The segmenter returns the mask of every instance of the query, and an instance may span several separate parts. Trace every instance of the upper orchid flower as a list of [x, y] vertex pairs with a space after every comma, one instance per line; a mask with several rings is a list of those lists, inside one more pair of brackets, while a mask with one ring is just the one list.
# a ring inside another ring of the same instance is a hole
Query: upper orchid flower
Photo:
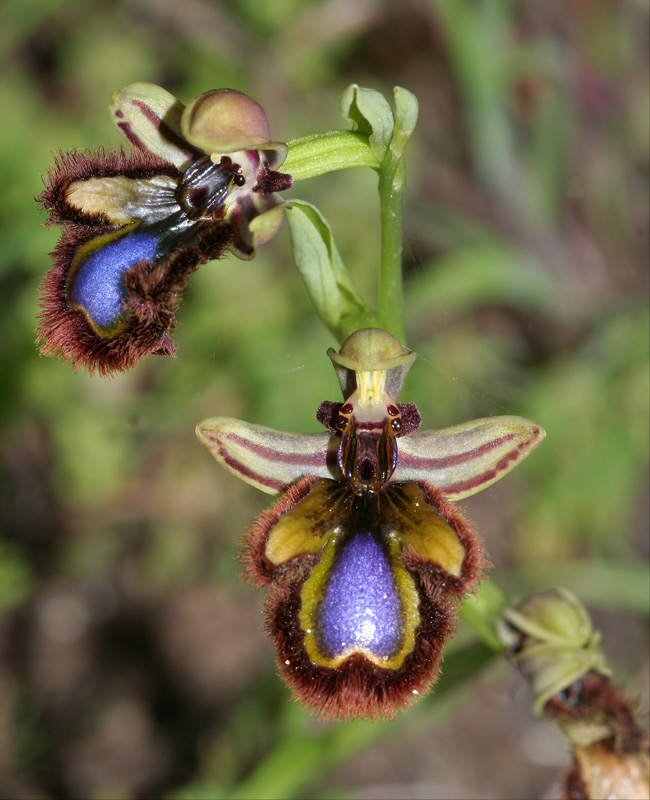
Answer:
[[438, 431], [416, 432], [421, 419], [415, 405], [396, 402], [405, 377], [415, 357], [383, 330], [367, 329], [351, 334], [339, 353], [329, 350], [341, 387], [345, 403], [322, 402], [316, 416], [330, 432], [318, 434], [286, 433], [224, 417], [204, 421], [197, 428], [198, 437], [220, 463], [254, 487], [282, 497], [254, 523], [244, 542], [245, 573], [256, 586], [269, 586], [266, 627], [275, 641], [280, 672], [303, 702], [324, 716], [351, 717], [390, 716], [430, 686], [438, 671], [442, 648], [454, 624], [456, 605], [477, 583], [484, 562], [479, 541], [462, 515], [450, 501], [476, 493], [502, 477], [543, 440], [544, 430], [530, 421], [510, 416], [482, 419]]
[[100, 151], [60, 154], [39, 200], [50, 213], [49, 224], [62, 224], [65, 230], [53, 255], [55, 264], [44, 280], [39, 338], [43, 340], [42, 353], [61, 355], [77, 367], [84, 365], [103, 374], [130, 367], [147, 353], [174, 353], [174, 344], [168, 332], [176, 325], [174, 314], [188, 275], [204, 262], [220, 257], [227, 248], [245, 260], [254, 256], [257, 247], [275, 234], [281, 222], [283, 201], [274, 193], [291, 187], [291, 177], [275, 171], [287, 157], [286, 145], [270, 141], [267, 121], [260, 106], [244, 94], [228, 89], [209, 91], [193, 99], [186, 108], [162, 87], [136, 82], [115, 95], [110, 110], [115, 125], [132, 146], [131, 153]]

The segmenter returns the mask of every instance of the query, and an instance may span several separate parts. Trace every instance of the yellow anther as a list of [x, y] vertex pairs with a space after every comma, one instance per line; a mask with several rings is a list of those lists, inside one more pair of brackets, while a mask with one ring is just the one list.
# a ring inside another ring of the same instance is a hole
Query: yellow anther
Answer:
[[361, 407], [380, 406], [384, 398], [386, 378], [386, 371], [382, 370], [380, 371], [360, 371], [356, 372], [356, 379], [358, 391], [358, 402]]

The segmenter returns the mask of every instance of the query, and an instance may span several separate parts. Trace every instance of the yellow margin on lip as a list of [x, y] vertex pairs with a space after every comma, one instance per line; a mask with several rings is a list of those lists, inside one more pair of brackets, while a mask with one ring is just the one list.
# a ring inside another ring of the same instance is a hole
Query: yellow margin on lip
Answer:
[[[112, 242], [124, 237], [133, 231], [140, 225], [140, 221], [136, 221], [131, 224], [110, 233], [92, 239], [80, 247], [75, 254], [66, 281], [66, 295], [68, 287], [86, 259]], [[110, 326], [102, 328], [96, 325], [85, 308], [78, 304], [68, 301], [66, 296], [66, 302], [69, 306], [83, 312], [92, 329], [102, 338], [110, 338], [121, 332], [127, 326], [123, 311], [119, 314], [116, 322]]]
[[323, 599], [328, 576], [334, 561], [338, 544], [341, 538], [340, 534], [331, 536], [325, 547], [320, 561], [304, 584], [301, 595], [301, 609], [299, 617], [300, 626], [305, 634], [305, 647], [312, 663], [336, 669], [351, 655], [358, 653], [384, 669], [397, 669], [401, 667], [406, 657], [415, 648], [415, 631], [420, 622], [419, 598], [413, 578], [399, 562], [400, 546], [396, 538], [392, 536], [389, 542], [389, 561], [400, 601], [402, 622], [401, 645], [395, 654], [387, 658], [378, 657], [366, 648], [353, 646], [337, 657], [330, 657], [320, 649], [317, 634], [316, 613]]

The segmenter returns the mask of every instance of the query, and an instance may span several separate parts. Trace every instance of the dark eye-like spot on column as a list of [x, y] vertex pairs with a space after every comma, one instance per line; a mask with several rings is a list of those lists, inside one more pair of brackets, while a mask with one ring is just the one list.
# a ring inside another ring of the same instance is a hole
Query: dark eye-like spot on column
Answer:
[[373, 481], [376, 476], [376, 465], [374, 461], [369, 458], [364, 458], [357, 463], [356, 471], [358, 479], [363, 483], [369, 483]]
[[208, 192], [207, 188], [203, 187], [190, 189], [186, 197], [186, 202], [195, 209], [201, 207], [205, 202], [207, 200]]

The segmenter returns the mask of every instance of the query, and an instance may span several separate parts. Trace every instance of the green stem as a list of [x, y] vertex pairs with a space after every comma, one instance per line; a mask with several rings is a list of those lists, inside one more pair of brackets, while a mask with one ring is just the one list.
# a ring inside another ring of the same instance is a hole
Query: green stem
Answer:
[[383, 327], [391, 333], [401, 342], [405, 344], [404, 317], [404, 301], [402, 267], [402, 205], [404, 185], [404, 165], [401, 153], [398, 155], [389, 147], [379, 172], [379, 185], [381, 232], [380, 274], [379, 297], [379, 314]]
[[359, 166], [371, 167], [377, 169], [380, 165], [369, 144], [369, 135], [350, 131], [332, 131], [293, 139], [287, 142], [289, 150], [287, 158], [282, 167], [282, 171], [290, 174], [295, 181], [304, 180], [334, 171]]
[[487, 579], [482, 582], [478, 593], [470, 595], [464, 602], [460, 612], [461, 617], [483, 643], [496, 652], [501, 652], [505, 649], [497, 633], [497, 623], [503, 611], [509, 604], [508, 597], [500, 587], [492, 581]]
[[405, 344], [404, 317], [404, 300], [402, 266], [403, 246], [402, 215], [403, 195], [405, 183], [404, 151], [416, 125], [418, 114], [418, 104], [416, 98], [409, 91], [396, 86], [394, 92], [395, 102], [394, 125], [379, 172], [379, 186], [381, 229], [380, 279], [379, 292], [379, 314], [385, 328], [395, 335], [401, 342]]
[[[342, 114], [353, 123], [356, 131], [336, 131], [299, 138], [288, 142], [289, 153], [282, 169], [299, 181], [335, 170], [356, 166], [366, 166], [377, 170], [379, 178], [378, 187], [380, 201], [381, 243], [378, 314], [378, 323], [401, 341], [405, 341], [404, 322], [404, 299], [402, 269], [402, 201], [405, 179], [403, 156], [405, 148], [416, 124], [418, 113], [417, 99], [407, 90], [395, 86], [395, 113], [392, 112], [386, 100], [376, 92], [352, 86], [345, 92], [341, 102]], [[334, 325], [338, 331], [357, 321], [358, 313], [350, 313], [345, 320], [336, 318]], [[311, 279], [314, 274], [312, 253], [309, 253], [301, 272]], [[342, 288], [353, 289], [346, 273], [347, 288], [341, 283], [342, 269], [339, 264], [337, 283], [339, 287], [339, 307]], [[367, 317], [367, 309], [353, 297], [353, 312], [362, 310], [362, 316]], [[332, 321], [327, 319], [318, 300], [315, 304], [324, 321], [332, 328]]]

